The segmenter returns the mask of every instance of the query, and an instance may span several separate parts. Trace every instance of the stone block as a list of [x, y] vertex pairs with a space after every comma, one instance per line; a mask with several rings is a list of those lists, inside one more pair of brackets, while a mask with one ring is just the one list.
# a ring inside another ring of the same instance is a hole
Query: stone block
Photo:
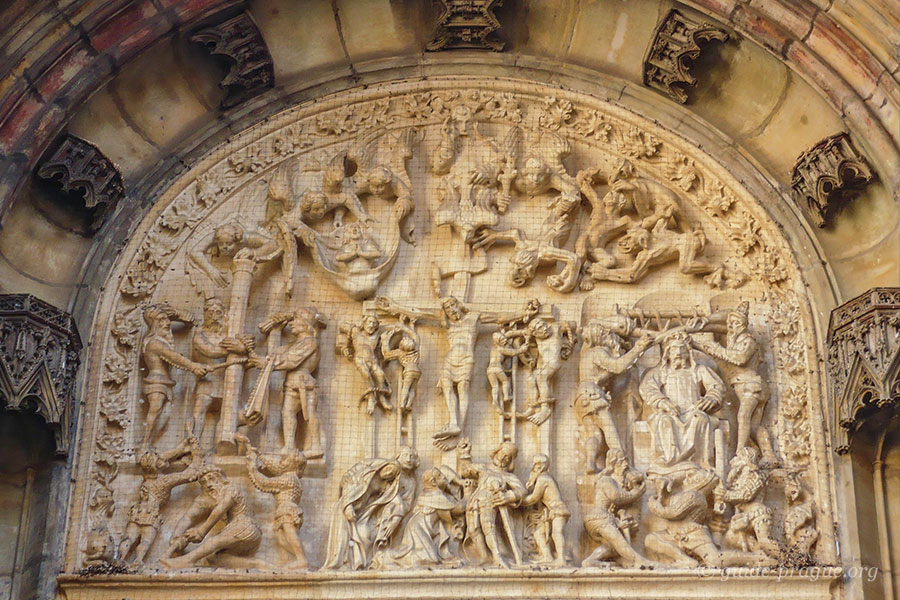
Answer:
[[[659, 0], [642, 0], [624, 2], [620, 0], [594, 0], [583, 5], [578, 13], [567, 58], [573, 62], [612, 73], [638, 83], [642, 83], [643, 61], [658, 23], [665, 15], [667, 9], [661, 7]], [[562, 28], [556, 32], [558, 38], [562, 36]]]
[[330, 0], [310, 0], [302, 3], [291, 0], [262, 0], [252, 6], [252, 14], [272, 54], [276, 82], [280, 85], [286, 85], [300, 77], [308, 77], [310, 72], [349, 63], [340, 36], [336, 26], [333, 9]]
[[792, 73], [784, 98], [769, 117], [765, 126], [759, 133], [745, 139], [744, 144], [768, 166], [772, 175], [788, 188], [794, 163], [801, 154], [822, 139], [843, 130], [844, 124], [839, 115], [805, 82]]
[[392, 56], [421, 53], [422, 48], [417, 42], [417, 28], [421, 36], [423, 28], [427, 31], [429, 25], [420, 20], [422, 11], [415, 10], [414, 4], [393, 2], [389, 0], [339, 0], [333, 5], [336, 16], [340, 21], [342, 34], [351, 62], [358, 62], [382, 56]]
[[120, 113], [115, 100], [107, 87], [97, 93], [79, 109], [67, 126], [69, 132], [97, 145], [110, 160], [118, 166], [127, 185], [136, 182], [141, 175], [161, 157], [161, 151], [143, 138], [141, 133], [131, 128]]
[[786, 93], [790, 78], [790, 73], [787, 67], [770, 53], [758, 45], [745, 39], [741, 39], [723, 45], [715, 44], [708, 48], [695, 64], [697, 71], [702, 73], [695, 88], [689, 94], [691, 109], [734, 138], [739, 140], [751, 134], [764, 125]]
[[118, 99], [119, 106], [128, 122], [153, 144], [163, 149], [175, 146], [183, 139], [192, 134], [203, 124], [215, 119], [216, 115], [195, 95], [192, 83], [194, 73], [188, 73], [175, 53], [176, 42], [162, 42], [124, 67], [112, 86], [111, 91]]

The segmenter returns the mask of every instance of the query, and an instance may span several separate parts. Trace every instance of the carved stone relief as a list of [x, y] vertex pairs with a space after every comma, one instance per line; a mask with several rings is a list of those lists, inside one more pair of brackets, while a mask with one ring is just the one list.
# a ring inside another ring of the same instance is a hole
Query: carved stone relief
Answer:
[[106, 216], [114, 211], [118, 203], [124, 197], [124, 184], [118, 169], [95, 145], [68, 133], [61, 139], [53, 153], [40, 164], [36, 172], [40, 178], [56, 182], [64, 192], [77, 191], [83, 195], [85, 208], [91, 212], [90, 232], [96, 232], [102, 225]]
[[501, 26], [494, 13], [494, 9], [502, 5], [503, 0], [439, 0], [441, 8], [433, 40], [426, 45], [426, 50], [433, 51], [456, 49], [482, 49], [501, 51], [506, 43], [496, 38], [496, 33]]
[[847, 453], [853, 435], [867, 420], [880, 412], [894, 411], [900, 394], [900, 288], [874, 288], [833, 310], [829, 324], [827, 364], [830, 390], [835, 418], [835, 450], [840, 454]]
[[798, 158], [793, 170], [792, 179], [792, 192], [797, 203], [806, 210], [813, 223], [820, 228], [829, 225], [837, 211], [856, 196], [873, 179], [874, 174], [864, 156], [858, 152], [847, 133], [840, 133], [822, 140]]
[[231, 108], [274, 86], [274, 66], [268, 47], [250, 13], [242, 12], [224, 21], [193, 32], [190, 36], [190, 41], [204, 45], [212, 55], [224, 57], [229, 64], [229, 72], [219, 85], [227, 92], [220, 105], [224, 109]]
[[86, 493], [68, 562], [73, 570], [110, 557], [87, 546], [89, 531], [104, 526], [115, 541], [114, 561], [127, 561], [141, 574], [163, 569], [180, 578], [197, 569], [309, 572], [325, 569], [336, 582], [359, 570], [415, 570], [546, 569], [683, 568], [775, 565], [801, 554], [820, 563], [834, 560], [818, 537], [829, 536], [824, 465], [811, 460], [810, 411], [822, 409], [806, 353], [811, 320], [795, 295], [804, 285], [777, 227], [746, 193], [698, 152], [631, 114], [574, 94], [514, 82], [447, 81], [396, 84], [290, 111], [205, 160], [153, 207], [113, 274], [94, 339], [88, 402], [100, 412], [82, 431]]
[[722, 27], [711, 23], [702, 21], [672, 9], [658, 26], [645, 58], [643, 72], [644, 84], [664, 93], [677, 102], [683, 104], [687, 102], [687, 89], [696, 85], [697, 79], [690, 72], [691, 63], [698, 58], [704, 47], [711, 41], [727, 42], [730, 34]]
[[69, 430], [75, 396], [75, 376], [81, 360], [81, 341], [72, 316], [33, 296], [22, 294], [0, 295], [0, 394], [3, 410], [36, 411], [54, 434], [57, 455], [67, 455], [69, 448]]

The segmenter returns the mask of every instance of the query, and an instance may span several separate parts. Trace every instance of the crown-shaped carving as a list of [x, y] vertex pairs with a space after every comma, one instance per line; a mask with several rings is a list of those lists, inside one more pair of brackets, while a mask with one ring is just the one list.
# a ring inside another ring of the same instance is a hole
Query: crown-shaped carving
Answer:
[[855, 149], [848, 133], [840, 133], [824, 139], [799, 157], [793, 170], [792, 179], [792, 191], [796, 202], [806, 209], [813, 223], [819, 228], [827, 226], [840, 208], [855, 197], [873, 179], [874, 175], [865, 158]]
[[57, 454], [65, 454], [68, 449], [68, 433], [70, 421], [70, 408], [74, 403], [74, 381], [80, 358], [81, 342], [72, 316], [29, 294], [0, 295], [0, 392], [5, 410], [30, 410], [38, 413], [54, 432]]
[[827, 339], [828, 346], [827, 367], [830, 390], [836, 417], [835, 450], [842, 454], [849, 450], [851, 438], [864, 422], [879, 412], [896, 407], [900, 401], [900, 288], [875, 288], [832, 310]]
[[663, 92], [675, 101], [683, 104], [687, 102], [687, 89], [696, 85], [697, 79], [690, 72], [691, 63], [698, 58], [702, 50], [712, 40], [724, 42], [729, 38], [728, 32], [722, 27], [695, 19], [672, 9], [657, 27], [644, 61], [643, 74], [644, 84]]

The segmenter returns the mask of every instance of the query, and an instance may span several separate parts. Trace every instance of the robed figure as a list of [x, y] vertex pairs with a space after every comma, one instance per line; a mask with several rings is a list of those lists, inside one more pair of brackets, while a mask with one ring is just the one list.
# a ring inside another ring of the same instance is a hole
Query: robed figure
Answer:
[[341, 479], [339, 498], [333, 510], [328, 539], [327, 556], [323, 569], [338, 569], [347, 566], [354, 570], [365, 569], [370, 565], [375, 551], [387, 548], [400, 523], [411, 507], [415, 494], [416, 486], [414, 473], [418, 463], [418, 457], [414, 449], [403, 446], [397, 458], [392, 460], [376, 458], [364, 460], [352, 466]]

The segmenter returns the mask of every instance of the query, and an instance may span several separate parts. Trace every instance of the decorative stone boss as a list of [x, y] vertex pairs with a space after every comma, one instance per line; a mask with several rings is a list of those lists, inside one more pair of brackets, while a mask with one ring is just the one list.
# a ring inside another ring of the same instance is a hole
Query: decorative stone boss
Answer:
[[0, 398], [6, 410], [30, 410], [40, 415], [54, 434], [57, 455], [65, 455], [68, 450], [68, 433], [71, 415], [69, 408], [74, 402], [74, 380], [80, 360], [81, 340], [71, 315], [33, 296], [25, 294], [0, 295]]

